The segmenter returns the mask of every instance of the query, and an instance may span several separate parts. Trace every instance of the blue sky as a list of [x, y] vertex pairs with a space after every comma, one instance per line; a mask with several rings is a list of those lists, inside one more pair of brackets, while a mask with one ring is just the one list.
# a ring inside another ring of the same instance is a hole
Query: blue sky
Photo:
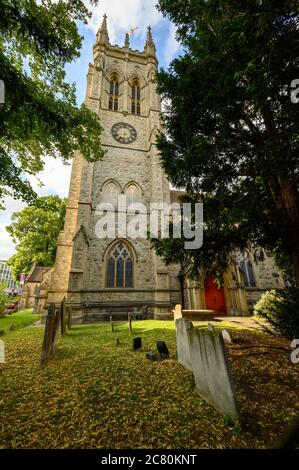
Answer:
[[[99, 6], [91, 8], [92, 16], [88, 25], [79, 25], [80, 34], [84, 37], [80, 58], [72, 64], [68, 64], [66, 68], [68, 81], [75, 82], [77, 91], [77, 101], [80, 105], [85, 98], [86, 77], [88, 65], [92, 60], [92, 48], [95, 42], [95, 36], [105, 12], [108, 17], [108, 23], [109, 35], [111, 44], [123, 45], [126, 32], [132, 27], [138, 27], [137, 31], [130, 39], [130, 47], [134, 49], [143, 50], [148, 26], [152, 26], [152, 31], [157, 50], [157, 55], [159, 62], [159, 67], [167, 68], [170, 62], [177, 56], [182, 53], [182, 49], [175, 39], [175, 26], [171, 23], [158, 12], [155, 6], [158, 0], [99, 0]], [[60, 161], [48, 158], [45, 162], [45, 169], [36, 177], [30, 177], [31, 184], [39, 195], [57, 194], [62, 197], [67, 196], [70, 176], [70, 165], [63, 165]], [[5, 260], [12, 256], [15, 250], [14, 244], [4, 228], [10, 223], [12, 212], [21, 210], [26, 205], [20, 201], [16, 201], [8, 197], [5, 202], [6, 210], [0, 212], [0, 260]]]

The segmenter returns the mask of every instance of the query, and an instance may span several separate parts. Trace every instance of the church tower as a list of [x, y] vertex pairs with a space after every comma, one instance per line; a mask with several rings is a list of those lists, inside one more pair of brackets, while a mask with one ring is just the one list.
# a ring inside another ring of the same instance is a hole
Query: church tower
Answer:
[[109, 203], [115, 206], [119, 195], [125, 196], [127, 203], [143, 203], [149, 212], [150, 203], [170, 203], [170, 192], [169, 183], [160, 165], [155, 142], [156, 134], [160, 127], [161, 104], [156, 88], [157, 57], [150, 26], [143, 52], [130, 49], [130, 35], [126, 35], [123, 47], [110, 44], [106, 18], [106, 14], [97, 35], [93, 51], [93, 63], [89, 65], [85, 104], [99, 116], [103, 127], [102, 144], [105, 154], [103, 159], [95, 163], [87, 163], [78, 152], [74, 157], [64, 231], [59, 235], [56, 263], [52, 274], [47, 303], [59, 303], [65, 295], [78, 320], [103, 319], [120, 312], [145, 312], [158, 318], [171, 311], [173, 305], [180, 302], [180, 289], [177, 266], [166, 267], [151, 248], [147, 238], [131, 238], [117, 235], [115, 239], [98, 237], [95, 232], [98, 219], [97, 206], [101, 203]]

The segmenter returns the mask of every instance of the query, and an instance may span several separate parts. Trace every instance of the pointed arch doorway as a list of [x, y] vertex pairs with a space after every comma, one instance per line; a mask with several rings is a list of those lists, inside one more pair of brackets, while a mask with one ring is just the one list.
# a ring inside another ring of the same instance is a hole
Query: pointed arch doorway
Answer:
[[227, 312], [225, 296], [224, 289], [223, 287], [218, 288], [215, 278], [212, 276], [210, 276], [205, 279], [204, 290], [205, 288], [205, 294], [206, 308], [213, 311], [218, 314], [226, 314]]

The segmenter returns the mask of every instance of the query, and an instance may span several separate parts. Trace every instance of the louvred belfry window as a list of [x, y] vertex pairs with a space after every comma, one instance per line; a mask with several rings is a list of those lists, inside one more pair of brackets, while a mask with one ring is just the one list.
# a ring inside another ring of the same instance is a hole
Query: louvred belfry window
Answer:
[[141, 111], [140, 102], [140, 87], [138, 79], [134, 80], [132, 88], [132, 114], [140, 115], [140, 109]]
[[119, 83], [117, 75], [114, 74], [111, 78], [110, 82], [109, 97], [109, 109], [112, 110], [116, 111], [118, 110], [119, 100]]

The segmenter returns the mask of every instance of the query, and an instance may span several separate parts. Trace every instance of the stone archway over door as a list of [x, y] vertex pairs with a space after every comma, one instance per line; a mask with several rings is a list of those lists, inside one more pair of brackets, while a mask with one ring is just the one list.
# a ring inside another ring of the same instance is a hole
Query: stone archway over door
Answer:
[[206, 308], [215, 312], [219, 314], [222, 313], [227, 313], [225, 297], [224, 288], [222, 287], [218, 289], [217, 284], [213, 276], [209, 276], [205, 281], [205, 292]]

